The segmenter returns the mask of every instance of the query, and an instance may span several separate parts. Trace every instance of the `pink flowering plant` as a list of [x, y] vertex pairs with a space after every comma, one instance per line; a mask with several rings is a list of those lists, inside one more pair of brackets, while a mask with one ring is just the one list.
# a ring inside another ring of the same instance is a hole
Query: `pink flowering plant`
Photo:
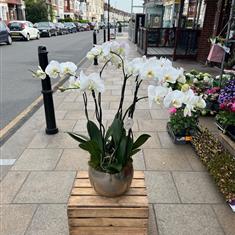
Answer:
[[173, 108], [169, 110], [170, 114], [170, 120], [169, 122], [172, 129], [175, 135], [180, 137], [181, 136], [189, 136], [193, 135], [196, 131], [198, 127], [198, 112], [192, 112], [191, 116], [189, 116], [185, 117], [183, 108], [175, 109], [177, 108]]
[[219, 112], [216, 117], [216, 119], [225, 129], [232, 126], [234, 127], [235, 125], [235, 79], [232, 79], [226, 83], [223, 89], [221, 89], [221, 90], [218, 101], [219, 103], [219, 108], [220, 108]]

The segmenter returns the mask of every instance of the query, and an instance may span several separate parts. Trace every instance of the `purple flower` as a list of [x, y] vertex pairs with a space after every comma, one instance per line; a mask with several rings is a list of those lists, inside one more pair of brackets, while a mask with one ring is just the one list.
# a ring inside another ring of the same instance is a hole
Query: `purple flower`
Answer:
[[235, 79], [233, 79], [229, 81], [228, 80], [224, 87], [225, 88], [221, 89], [220, 95], [218, 101], [220, 104], [225, 103], [231, 102], [234, 101], [235, 97]]

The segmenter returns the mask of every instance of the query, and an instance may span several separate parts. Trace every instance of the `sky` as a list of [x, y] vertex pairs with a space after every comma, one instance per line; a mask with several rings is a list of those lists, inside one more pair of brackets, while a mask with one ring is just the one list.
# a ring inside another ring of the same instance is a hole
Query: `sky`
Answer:
[[[115, 7], [122, 10], [129, 12], [131, 12], [131, 0], [110, 0], [110, 4]], [[142, 7], [143, 1], [144, 0], [133, 0], [133, 5], [141, 5]], [[140, 8], [134, 8], [134, 12], [137, 13], [137, 12], [141, 12], [144, 11]]]

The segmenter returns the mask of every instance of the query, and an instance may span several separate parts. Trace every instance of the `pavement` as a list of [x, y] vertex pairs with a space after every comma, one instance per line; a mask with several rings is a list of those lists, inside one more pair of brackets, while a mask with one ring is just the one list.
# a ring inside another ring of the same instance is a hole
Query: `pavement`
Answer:
[[[45, 128], [44, 111], [42, 106], [1, 148], [1, 159], [2, 164], [1, 171], [0, 193], [1, 197], [0, 216], [1, 226], [0, 235], [68, 235], [66, 205], [76, 172], [80, 170], [87, 170], [88, 154], [80, 149], [77, 142], [68, 136], [64, 131], [73, 131], [86, 134], [86, 121], [83, 109], [82, 96], [77, 92], [69, 92], [65, 93], [55, 92], [54, 99], [57, 122], [59, 133], [51, 136], [45, 134]], [[190, 145], [179, 146], [172, 143], [166, 131], [166, 124], [169, 117], [167, 111], [159, 106], [155, 106], [149, 111], [148, 101], [141, 101], [137, 106], [135, 115], [134, 134], [147, 133], [153, 137], [144, 145], [142, 151], [134, 157], [134, 168], [145, 172], [150, 208], [149, 235], [235, 235], [235, 215], [225, 202], [212, 179]], [[113, 69], [104, 71], [104, 77], [106, 85], [106, 90], [103, 96], [103, 116], [106, 126], [111, 122], [118, 105], [121, 82], [121, 71]], [[128, 81], [125, 99], [125, 107], [132, 99], [133, 85]], [[101, 65], [94, 67], [88, 61], [83, 64], [82, 69], [87, 73], [98, 71]], [[208, 127], [217, 130], [209, 118], [201, 121]], [[130, 57], [139, 56], [134, 45], [129, 42], [131, 48]], [[140, 90], [140, 95], [146, 95], [148, 83], [144, 82]], [[93, 102], [89, 98], [88, 107], [90, 115], [94, 115]], [[200, 68], [200, 64], [193, 63], [189, 66]], [[125, 35], [118, 40], [127, 40]]]

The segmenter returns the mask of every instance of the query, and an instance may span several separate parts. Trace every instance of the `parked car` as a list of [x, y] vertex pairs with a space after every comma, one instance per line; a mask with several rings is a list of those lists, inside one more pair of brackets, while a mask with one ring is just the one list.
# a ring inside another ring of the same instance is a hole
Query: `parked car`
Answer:
[[82, 28], [82, 24], [78, 22], [74, 22], [74, 23], [76, 26], [78, 32], [83, 30], [80, 29]]
[[58, 31], [54, 23], [50, 22], [38, 22], [36, 26], [39, 31], [41, 36], [48, 36], [46, 37], [56, 36], [58, 35]]
[[75, 24], [72, 22], [64, 22], [64, 25], [66, 29], [69, 29], [67, 30], [71, 33], [76, 33], [77, 32], [77, 28]]
[[69, 33], [67, 28], [65, 27], [63, 23], [57, 22], [59, 23], [55, 23], [55, 25], [57, 29], [58, 34], [61, 35], [68, 34]]
[[40, 38], [40, 34], [38, 30], [39, 29], [34, 28], [33, 24], [31, 22], [27, 21], [10, 21], [8, 25], [8, 26], [10, 30], [11, 37], [17, 39], [23, 39], [27, 41], [28, 41], [31, 39], [38, 39]]
[[89, 25], [91, 30], [94, 30], [96, 26], [96, 22], [89, 22], [88, 25]]
[[90, 28], [89, 24], [85, 23], [81, 23], [81, 31], [89, 31], [90, 29]]
[[0, 20], [0, 43], [8, 43], [6, 44], [11, 45], [12, 43], [12, 39], [10, 34], [10, 30], [9, 29], [4, 22]]

